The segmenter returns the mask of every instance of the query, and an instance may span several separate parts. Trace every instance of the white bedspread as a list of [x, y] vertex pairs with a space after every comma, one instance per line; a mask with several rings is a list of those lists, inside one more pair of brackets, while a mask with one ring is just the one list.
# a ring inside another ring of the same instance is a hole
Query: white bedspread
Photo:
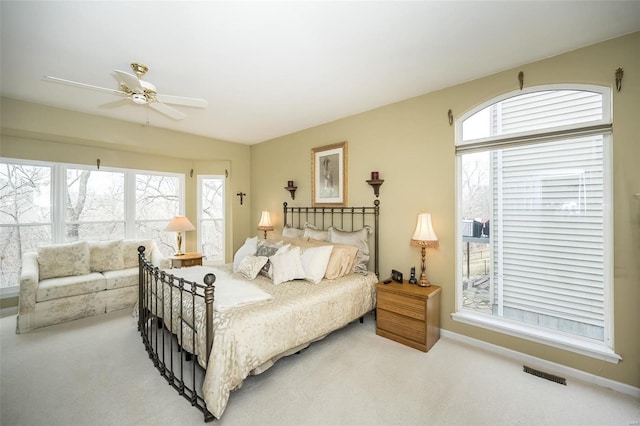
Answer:
[[232, 308], [273, 299], [271, 295], [249, 281], [236, 278], [238, 274], [232, 274], [226, 270], [218, 268], [205, 266], [194, 266], [192, 267], [166, 270], [166, 272], [178, 277], [191, 281], [199, 283], [203, 283], [203, 277], [210, 272], [216, 275], [214, 301], [213, 306], [215, 311], [222, 311]]
[[[269, 279], [260, 275], [254, 281], [244, 281], [240, 275], [232, 273], [232, 263], [215, 268], [216, 279], [214, 294], [214, 310], [213, 321], [214, 335], [209, 360], [206, 359], [205, 310], [202, 298], [196, 298], [194, 307], [191, 296], [180, 297], [178, 288], [170, 292], [166, 285], [163, 290], [159, 287], [153, 290], [159, 302], [151, 308], [165, 319], [165, 324], [178, 338], [180, 343], [185, 350], [198, 356], [197, 360], [206, 370], [203, 386], [203, 396], [208, 409], [216, 418], [220, 418], [226, 408], [231, 391], [240, 387], [248, 375], [261, 373], [271, 366], [276, 360], [317, 340], [355, 320], [374, 309], [376, 296], [375, 285], [378, 280], [372, 271], [367, 275], [353, 274], [333, 280], [323, 280], [316, 284], [301, 279], [276, 285]], [[205, 274], [212, 271], [206, 267], [190, 267], [179, 270], [164, 271], [174, 275], [181, 274], [186, 279], [201, 283]], [[193, 342], [191, 329], [195, 316], [196, 342]], [[270, 296], [268, 300], [254, 301], [259, 297], [265, 297], [263, 292]], [[239, 295], [235, 292], [236, 288], [243, 288]], [[184, 305], [180, 309], [180, 299]], [[174, 314], [168, 317], [171, 310]]]

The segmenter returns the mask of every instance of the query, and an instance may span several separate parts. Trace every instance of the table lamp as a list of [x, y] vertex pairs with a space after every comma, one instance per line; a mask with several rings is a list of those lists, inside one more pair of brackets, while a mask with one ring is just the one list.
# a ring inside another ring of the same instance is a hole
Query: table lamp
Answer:
[[257, 229], [260, 230], [264, 231], [264, 239], [267, 239], [267, 233], [268, 231], [272, 231], [274, 230], [274, 226], [273, 226], [270, 218], [270, 214], [267, 210], [263, 210], [261, 214], [261, 217]]
[[412, 245], [420, 246], [422, 259], [420, 279], [418, 281], [418, 285], [424, 287], [428, 287], [431, 285], [426, 276], [426, 247], [436, 247], [439, 245], [437, 236], [434, 231], [431, 220], [431, 215], [428, 213], [420, 213], [418, 216], [415, 232], [411, 240]]
[[184, 255], [181, 250], [182, 244], [182, 231], [188, 231], [195, 230], [195, 228], [189, 220], [184, 216], [180, 215], [176, 215], [169, 223], [166, 227], [164, 231], [171, 232], [177, 232], [177, 252], [174, 254], [177, 256]]

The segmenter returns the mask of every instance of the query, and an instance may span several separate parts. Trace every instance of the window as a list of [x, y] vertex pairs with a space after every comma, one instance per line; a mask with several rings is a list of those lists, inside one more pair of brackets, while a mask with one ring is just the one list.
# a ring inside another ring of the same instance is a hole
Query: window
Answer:
[[66, 167], [66, 183], [62, 188], [64, 195], [64, 241], [69, 242], [87, 240], [107, 240], [125, 237], [124, 178], [124, 172], [94, 170]]
[[615, 362], [620, 358], [613, 352], [612, 293], [612, 239], [610, 142], [611, 123], [610, 94], [608, 88], [588, 86], [534, 88], [495, 99], [464, 116], [457, 122], [456, 147], [458, 162], [458, 203], [457, 310], [454, 319], [494, 329]]
[[0, 163], [0, 295], [16, 296], [21, 266], [21, 253], [35, 250], [38, 245], [52, 243], [52, 202], [51, 191], [52, 167], [48, 165], [33, 163], [14, 162], [10, 163]]
[[87, 240], [107, 240], [123, 238], [153, 239], [165, 255], [171, 254], [175, 248], [173, 234], [164, 232], [164, 228], [171, 218], [184, 210], [184, 175], [172, 173], [144, 172], [123, 169], [103, 168], [96, 170], [92, 167], [17, 160], [1, 158], [0, 166], [0, 296], [10, 297], [17, 295], [22, 254], [35, 250], [41, 245]]
[[143, 173], [136, 173], [135, 178], [135, 238], [154, 240], [162, 253], [166, 255], [174, 253], [176, 248], [175, 241], [175, 233], [164, 232], [164, 228], [175, 215], [183, 211], [184, 177], [173, 174]]
[[198, 244], [207, 263], [224, 263], [225, 259], [225, 180], [224, 176], [220, 175], [205, 176], [201, 174], [198, 178]]

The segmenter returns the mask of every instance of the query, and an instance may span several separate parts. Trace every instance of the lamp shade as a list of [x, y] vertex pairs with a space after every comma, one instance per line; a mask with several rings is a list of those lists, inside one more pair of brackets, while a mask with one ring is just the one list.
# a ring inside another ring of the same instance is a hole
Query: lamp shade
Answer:
[[266, 231], [270, 231], [274, 230], [274, 227], [271, 221], [270, 215], [269, 211], [263, 210], [265, 211], [262, 211], [260, 220], [258, 225], [258, 229], [261, 230]]
[[170, 232], [174, 232], [191, 231], [196, 229], [192, 224], [187, 217], [180, 215], [176, 215], [169, 223], [164, 230]]
[[415, 231], [412, 237], [412, 244], [417, 245], [430, 244], [437, 244], [438, 238], [433, 228], [431, 220], [431, 215], [428, 213], [420, 213], [417, 218], [417, 222]]

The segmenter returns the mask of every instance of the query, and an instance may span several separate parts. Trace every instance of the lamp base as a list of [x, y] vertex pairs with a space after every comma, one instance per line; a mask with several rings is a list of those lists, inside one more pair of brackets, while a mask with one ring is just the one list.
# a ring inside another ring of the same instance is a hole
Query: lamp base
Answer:
[[420, 278], [417, 284], [418, 286], [425, 287], [430, 287], [431, 285], [431, 284], [426, 278], [425, 274], [423, 273]]
[[421, 274], [418, 283], [419, 286], [424, 287], [430, 287], [431, 285], [426, 276], [426, 247], [425, 245], [421, 245]]
[[182, 244], [182, 237], [181, 232], [177, 232], [177, 250], [175, 254], [175, 256], [180, 256], [184, 254], [181, 250]]

